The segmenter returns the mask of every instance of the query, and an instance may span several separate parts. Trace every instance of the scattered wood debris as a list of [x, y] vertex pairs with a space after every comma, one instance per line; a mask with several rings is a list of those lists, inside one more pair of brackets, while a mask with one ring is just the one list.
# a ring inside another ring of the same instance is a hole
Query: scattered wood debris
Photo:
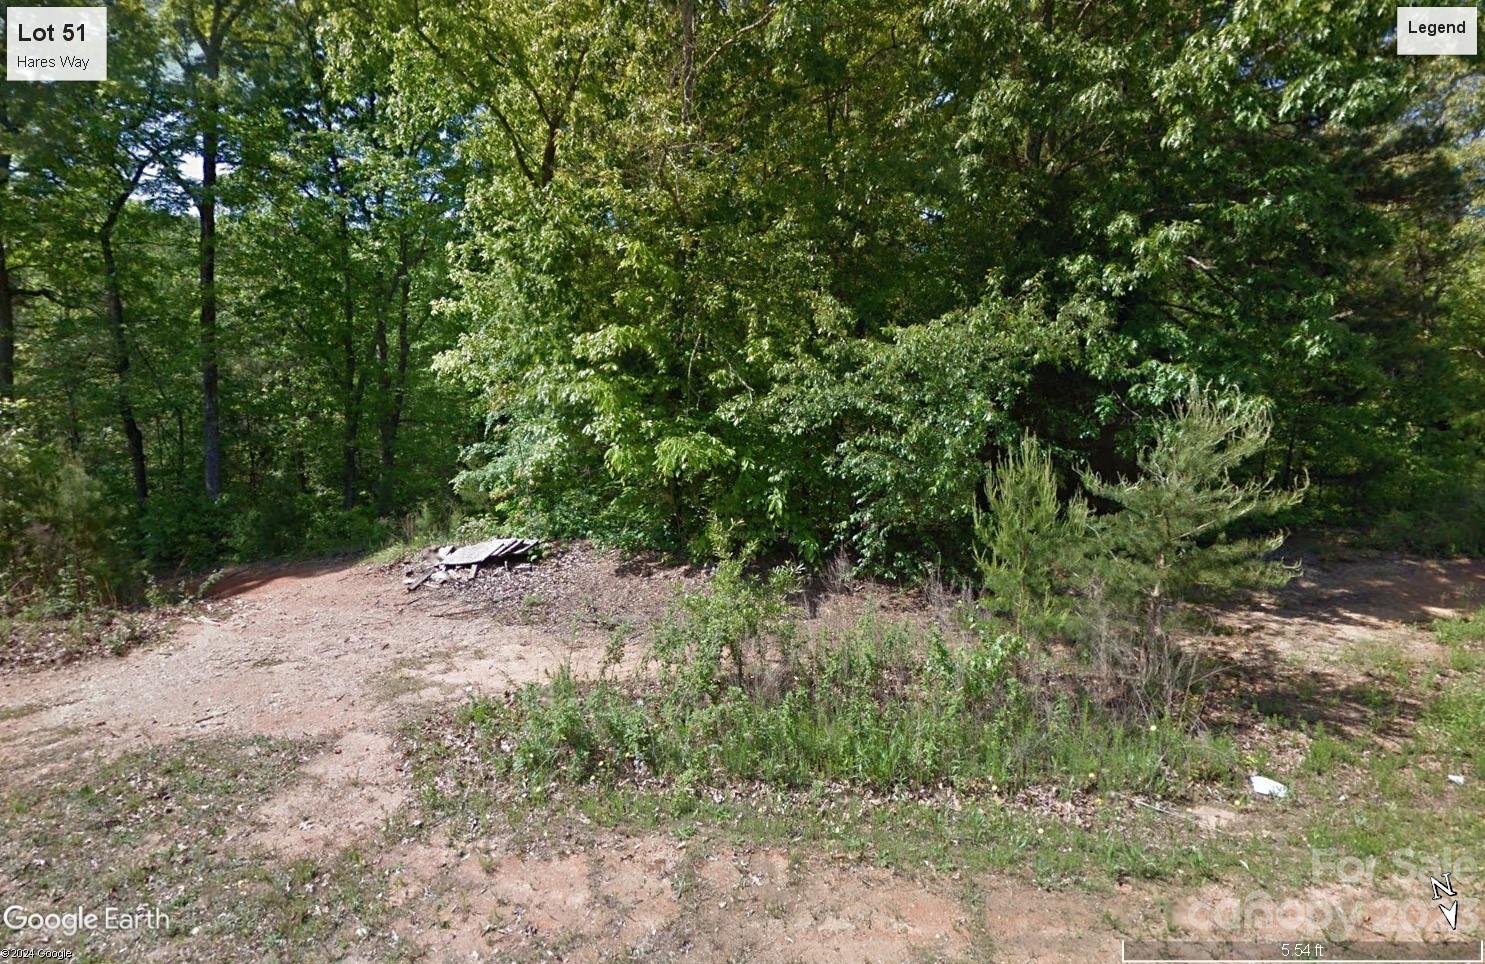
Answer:
[[426, 584], [436, 586], [452, 581], [468, 582], [476, 579], [483, 564], [498, 563], [509, 569], [513, 564], [529, 567], [528, 559], [540, 544], [538, 540], [504, 537], [496, 537], [482, 542], [461, 547], [452, 545], [440, 547], [431, 553], [425, 553], [422, 562], [407, 568], [404, 573], [404, 585], [409, 593]]
[[[470, 611], [450, 597], [457, 597], [488, 618], [509, 626], [545, 626], [567, 633], [579, 626], [609, 632], [622, 625], [638, 630], [651, 626], [671, 608], [679, 591], [699, 589], [708, 578], [705, 569], [675, 563], [655, 554], [632, 555], [617, 549], [601, 549], [582, 542], [542, 542], [523, 558], [504, 558], [481, 564], [476, 578], [469, 578], [468, 566], [449, 569], [446, 562], [456, 546], [428, 547], [417, 556], [385, 570], [389, 578], [401, 578], [409, 594], [403, 606], [413, 606], [438, 596], [449, 602], [448, 615]], [[440, 593], [413, 593], [414, 588], [442, 587]]]

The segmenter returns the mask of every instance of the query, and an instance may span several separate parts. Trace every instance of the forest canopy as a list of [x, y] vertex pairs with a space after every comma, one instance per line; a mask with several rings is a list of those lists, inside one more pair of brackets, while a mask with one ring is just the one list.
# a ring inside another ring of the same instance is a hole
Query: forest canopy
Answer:
[[1156, 423], [1201, 383], [1266, 408], [1272, 436], [1238, 471], [1309, 492], [1266, 524], [1343, 526], [1431, 551], [1485, 548], [1485, 267], [1480, 259], [1480, 84], [1467, 59], [1395, 56], [1392, 6], [1372, 3], [999, 0], [800, 2], [673, 0], [127, 0], [110, 4], [107, 82], [5, 84], [0, 102], [0, 556], [8, 592], [24, 592], [68, 554], [77, 583], [117, 591], [147, 570], [321, 552], [454, 525], [593, 539], [711, 557], [770, 551], [817, 563], [838, 551], [890, 575], [968, 562], [987, 468], [1034, 436], [1056, 464], [1062, 487], [1135, 475]]

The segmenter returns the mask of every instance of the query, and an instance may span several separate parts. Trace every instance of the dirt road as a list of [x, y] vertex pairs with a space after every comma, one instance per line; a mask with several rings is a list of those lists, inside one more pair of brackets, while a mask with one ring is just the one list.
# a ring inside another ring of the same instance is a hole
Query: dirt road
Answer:
[[[244, 812], [228, 843], [281, 860], [327, 854], [372, 840], [390, 820], [414, 805], [414, 788], [395, 741], [400, 723], [421, 709], [459, 699], [467, 687], [498, 692], [536, 679], [569, 661], [578, 672], [595, 667], [604, 650], [604, 634], [515, 625], [464, 611], [454, 596], [408, 595], [385, 569], [303, 564], [241, 572], [216, 589], [213, 608], [181, 625], [168, 640], [122, 657], [0, 678], [0, 742], [11, 772], [42, 783], [137, 747], [221, 736], [307, 737], [318, 748], [284, 790]], [[1156, 887], [1125, 885], [1091, 899], [1069, 900], [1039, 893], [1018, 874], [967, 881], [835, 861], [791, 847], [710, 847], [703, 854], [667, 834], [610, 832], [535, 848], [493, 838], [472, 848], [435, 837], [381, 849], [377, 865], [395, 868], [400, 886], [386, 898], [404, 909], [403, 939], [428, 959], [616, 959], [832, 961], [935, 959], [1102, 960], [1117, 952], [1117, 933], [1165, 933], [1173, 925], [1170, 898]], [[1236, 622], [1256, 650], [1332, 665], [1332, 651], [1350, 639], [1387, 639], [1431, 659], [1415, 623], [1485, 592], [1485, 565], [1393, 562], [1332, 567]], [[386, 945], [359, 946], [351, 956], [379, 958]], [[1207, 888], [1201, 899], [1221, 900], [1223, 888]]]

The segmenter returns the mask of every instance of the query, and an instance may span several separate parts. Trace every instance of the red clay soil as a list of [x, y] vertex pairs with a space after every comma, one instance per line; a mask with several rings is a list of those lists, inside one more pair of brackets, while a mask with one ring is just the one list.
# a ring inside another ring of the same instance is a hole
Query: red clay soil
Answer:
[[[216, 587], [212, 609], [181, 624], [166, 640], [122, 656], [0, 678], [0, 738], [11, 773], [42, 781], [57, 770], [143, 746], [212, 735], [310, 737], [322, 746], [289, 789], [246, 815], [230, 839], [271, 859], [329, 853], [364, 840], [413, 803], [413, 786], [395, 743], [399, 725], [409, 717], [462, 697], [467, 688], [496, 693], [542, 677], [567, 662], [580, 672], [595, 668], [609, 638], [601, 591], [605, 581], [621, 586], [616, 620], [646, 613], [692, 575], [642, 568], [626, 570], [611, 556], [570, 560], [562, 571], [591, 604], [563, 627], [561, 618], [517, 619], [508, 605], [481, 606], [477, 595], [404, 592], [398, 570], [337, 564], [258, 567], [237, 572]], [[1096, 894], [1042, 893], [1030, 883], [1030, 872], [956, 880], [928, 871], [908, 874], [783, 846], [744, 849], [708, 844], [704, 853], [663, 833], [597, 832], [536, 847], [492, 835], [472, 846], [439, 840], [404, 844], [381, 854], [381, 864], [396, 869], [402, 888], [387, 898], [406, 911], [406, 933], [432, 960], [479, 959], [832, 961], [974, 960], [1116, 961], [1120, 935], [1227, 935], [1212, 908], [1227, 913], [1240, 887], [1211, 885], [1196, 893], [1165, 893], [1158, 885], [1122, 886]], [[1352, 641], [1385, 637], [1426, 659], [1434, 645], [1414, 625], [1485, 592], [1485, 564], [1389, 560], [1332, 566], [1231, 621], [1243, 638], [1278, 655], [1323, 664]], [[1392, 937], [1422, 934], [1436, 922], [1376, 911], [1354, 933]], [[526, 610], [566, 606], [572, 596], [535, 575], [521, 597], [543, 596]], [[1363, 909], [1386, 898], [1337, 886], [1335, 894], [1305, 894], [1305, 901], [1340, 900]], [[1244, 936], [1290, 933], [1261, 917]], [[1215, 829], [1229, 817], [1215, 811], [1200, 817]]]

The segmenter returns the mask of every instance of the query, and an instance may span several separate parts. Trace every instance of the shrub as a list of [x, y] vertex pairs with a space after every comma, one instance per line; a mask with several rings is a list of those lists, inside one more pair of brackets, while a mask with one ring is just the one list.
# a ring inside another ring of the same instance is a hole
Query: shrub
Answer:
[[326, 491], [303, 492], [281, 482], [279, 495], [240, 505], [228, 516], [229, 541], [235, 557], [240, 560], [271, 558], [301, 558], [351, 550], [367, 549], [385, 542], [388, 530], [369, 506], [358, 506], [349, 510], [342, 508], [339, 495]]
[[1283, 584], [1293, 571], [1267, 557], [1282, 543], [1282, 534], [1257, 537], [1234, 535], [1236, 523], [1291, 507], [1301, 500], [1304, 489], [1275, 490], [1265, 478], [1238, 479], [1239, 470], [1267, 445], [1273, 425], [1265, 403], [1233, 393], [1193, 386], [1175, 414], [1156, 424], [1154, 441], [1138, 454], [1138, 475], [1109, 482], [1087, 473], [1083, 480], [1093, 495], [1117, 508], [1093, 520], [1091, 530], [1097, 544], [1090, 573], [1091, 587], [1084, 597], [1085, 636], [1104, 672], [1134, 708], [1148, 715], [1168, 713], [1185, 702], [1198, 670], [1168, 639], [1166, 620], [1174, 607], [1199, 595]]
[[[1188, 736], [1168, 721], [1152, 727], [1122, 725], [1075, 695], [1032, 694], [1021, 682], [1025, 640], [987, 620], [952, 637], [866, 616], [847, 632], [801, 640], [781, 602], [785, 575], [756, 582], [729, 565], [709, 589], [684, 600], [653, 652], [660, 680], [603, 678], [584, 687], [565, 670], [545, 685], [528, 686], [509, 705], [475, 698], [463, 710], [493, 765], [540, 787], [554, 776], [576, 781], [658, 778], [681, 784], [753, 780], [788, 789], [830, 781], [877, 789], [1018, 786], [1045, 781], [1061, 785], [1155, 791], [1234, 772], [1231, 746]], [[732, 653], [745, 653], [741, 674]]]
[[582, 781], [624, 768], [642, 767], [654, 756], [653, 737], [642, 704], [609, 685], [600, 685], [582, 693], [568, 668], [563, 667], [547, 687], [528, 687], [520, 693], [513, 713], [476, 700], [466, 708], [472, 722], [487, 729], [496, 724], [509, 727], [509, 763], [514, 774], [542, 777], [557, 773]]
[[1053, 598], [1071, 571], [1078, 570], [1088, 550], [1090, 521], [1087, 504], [1078, 496], [1065, 502], [1059, 498], [1052, 461], [1034, 437], [1027, 435], [989, 475], [984, 486], [987, 507], [974, 516], [975, 555], [984, 588], [994, 605], [1011, 614], [1022, 629], [1052, 629], [1058, 621]]
[[143, 513], [144, 553], [146, 561], [153, 567], [176, 566], [186, 570], [201, 570], [232, 559], [234, 555], [228, 537], [232, 514], [230, 497], [215, 503], [202, 493], [193, 490], [186, 492], [156, 492]]
[[386, 542], [390, 525], [377, 518], [371, 506], [342, 509], [338, 494], [322, 491], [305, 493], [289, 480], [273, 480], [258, 499], [231, 492], [214, 501], [199, 492], [162, 493], [154, 497], [145, 513], [146, 557], [154, 566], [173, 566], [198, 571], [225, 563], [266, 559], [301, 558], [379, 546]]
[[34, 443], [22, 428], [0, 423], [0, 570], [4, 575], [0, 597], [18, 604], [36, 596], [47, 596], [50, 607], [59, 613], [98, 602], [113, 602], [137, 588], [139, 574], [118, 538], [123, 522], [98, 484], [77, 460]]
[[721, 562], [706, 589], [681, 597], [678, 617], [674, 615], [663, 624], [652, 654], [661, 671], [662, 683], [698, 700], [715, 700], [726, 685], [748, 688], [771, 659], [785, 659], [793, 625], [787, 618], [786, 596], [798, 587], [798, 572], [787, 568], [775, 568], [764, 582], [748, 579], [739, 560]]

